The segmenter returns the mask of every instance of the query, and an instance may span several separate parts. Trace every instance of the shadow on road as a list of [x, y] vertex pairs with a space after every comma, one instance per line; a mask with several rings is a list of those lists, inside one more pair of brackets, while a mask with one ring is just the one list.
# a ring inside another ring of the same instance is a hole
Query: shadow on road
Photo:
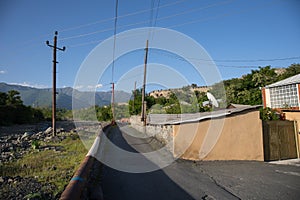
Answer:
[[[113, 200], [120, 199], [187, 199], [194, 199], [189, 194], [167, 176], [162, 169], [151, 172], [145, 173], [130, 173], [119, 171], [105, 165], [104, 164], [102, 178], [101, 182], [104, 196], [104, 199], [108, 200], [113, 199]], [[109, 135], [109, 139], [116, 145], [120, 148], [127, 151], [138, 153], [138, 151], [129, 144], [137, 145], [139, 150], [144, 150], [148, 153], [150, 147], [149, 143], [152, 140], [148, 138], [138, 138], [129, 136], [122, 132], [118, 126], [112, 128]], [[112, 156], [111, 159], [115, 159]]]

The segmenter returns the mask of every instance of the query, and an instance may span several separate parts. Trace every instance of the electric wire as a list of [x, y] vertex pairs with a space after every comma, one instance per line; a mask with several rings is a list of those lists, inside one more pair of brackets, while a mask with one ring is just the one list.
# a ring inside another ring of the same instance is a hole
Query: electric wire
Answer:
[[[65, 32], [78, 29], [89, 26], [93, 25], [110, 21], [115, 19], [115, 17], [111, 18], [109, 18], [100, 20], [93, 22], [72, 27], [64, 29], [61, 29], [60, 32]], [[152, 9], [145, 9], [140, 11], [129, 13], [119, 16], [118, 17], [119, 19], [123, 18], [140, 14], [148, 12], [148, 11]], [[186, 1], [188, 0], [180, 0], [167, 4], [165, 4], [159, 7], [162, 8], [172, 6]], [[156, 8], [157, 10], [157, 7]]]
[[[155, 0], [151, 0], [151, 6], [149, 20], [149, 25], [147, 26], [152, 27], [153, 23], [153, 15], [154, 9], [153, 11]], [[149, 39], [151, 34], [151, 30], [149, 27], [148, 34], [148, 41]]]
[[[157, 21], [160, 21], [186, 14], [192, 13], [197, 11], [206, 9], [230, 3], [236, 0], [226, 0], [228, 1], [224, 1], [217, 3], [212, 4], [202, 7], [189, 9], [185, 11], [178, 13], [155, 19], [155, 25]], [[105, 32], [113, 30], [113, 28], [107, 28], [109, 29], [104, 29], [98, 30], [91, 32], [75, 35], [67, 37], [62, 37], [58, 40], [66, 40], [78, 38]], [[149, 20], [127, 24], [119, 26], [117, 27], [122, 28], [137, 25], [148, 23], [149, 23], [149, 26], [152, 27], [153, 17], [153, 12], [151, 12]], [[185, 23], [183, 24], [175, 25], [167, 27], [167, 28], [180, 26], [185, 25]], [[202, 20], [197, 20], [194, 22], [195, 21], [188, 22], [191, 23], [197, 23], [195, 22], [200, 21]], [[154, 8], [150, 8], [152, 9], [148, 9], [153, 11]], [[156, 8], [160, 8], [158, 5]]]
[[154, 28], [156, 26], [156, 22], [158, 17], [158, 13], [160, 6], [160, 0], [158, 0], [158, 6], [156, 8], [156, 14], [154, 22], [154, 26], [153, 24]]
[[113, 50], [113, 55], [112, 70], [112, 83], [114, 83], [114, 73], [115, 57], [116, 41], [117, 26], [118, 12], [118, 0], [116, 0], [115, 13], [114, 29], [114, 35]]
[[[157, 8], [156, 11], [156, 15], [154, 20], [154, 24], [152, 26], [153, 28], [152, 29], [157, 26], [156, 25], [156, 24], [158, 16], [160, 1], [161, 0], [158, 0]], [[152, 30], [152, 36], [151, 40], [153, 40], [154, 36], [154, 30]]]
[[[195, 20], [183, 23], [170, 26], [166, 27], [167, 28], [173, 28], [182, 26], [196, 23], [201, 22], [209, 21], [209, 20], [221, 18], [226, 17], [232, 16], [238, 14], [246, 13], [250, 11], [256, 10], [264, 6], [261, 5], [259, 6], [257, 6], [250, 8], [235, 12], [229, 12], [224, 14], [218, 15], [211, 17], [207, 17], [209, 18]], [[266, 3], [264, 7], [267, 5], [274, 5], [274, 2], [269, 2], [271, 3]], [[277, 2], [280, 1], [282, 0], [277, 0]]]
[[[227, 60], [217, 59], [210, 59], [212, 60], [197, 58], [186, 58], [189, 59], [199, 61], [214, 62], [218, 63], [227, 62], [267, 62], [277, 61], [290, 60], [300, 59], [300, 56], [295, 56], [293, 57], [284, 57], [278, 58], [260, 59], [248, 59], [250, 60], [238, 59], [234, 60], [234, 59]], [[154, 53], [172, 58], [176, 59], [181, 61], [188, 62], [187, 60], [177, 55], [168, 53], [158, 49], [152, 49], [152, 53]], [[257, 68], [260, 66], [237, 66], [229, 65], [215, 64], [218, 66], [223, 67], [242, 68]]]

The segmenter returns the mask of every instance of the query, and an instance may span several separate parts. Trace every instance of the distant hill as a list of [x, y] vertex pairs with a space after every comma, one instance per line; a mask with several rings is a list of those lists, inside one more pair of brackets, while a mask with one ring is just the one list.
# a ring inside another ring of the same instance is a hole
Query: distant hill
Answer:
[[[104, 105], [109, 105], [111, 101], [111, 92], [95, 92], [95, 99], [91, 97], [93, 97], [93, 92], [84, 92], [74, 89], [70, 87], [64, 88], [58, 88], [57, 91], [58, 92], [57, 97], [57, 108], [72, 109], [72, 96], [74, 93], [74, 102], [75, 108], [85, 108], [89, 107], [93, 105], [93, 100], [95, 101], [95, 105], [103, 106]], [[2, 82], [0, 85], [0, 92], [6, 92], [10, 90], [15, 90], [20, 92], [20, 95], [23, 102], [26, 105], [34, 107], [51, 107], [52, 99], [52, 88], [43, 88], [43, 89], [24, 86], [7, 84]], [[123, 91], [115, 91], [115, 97], [116, 103], [122, 103], [127, 102], [132, 95], [128, 93]]]

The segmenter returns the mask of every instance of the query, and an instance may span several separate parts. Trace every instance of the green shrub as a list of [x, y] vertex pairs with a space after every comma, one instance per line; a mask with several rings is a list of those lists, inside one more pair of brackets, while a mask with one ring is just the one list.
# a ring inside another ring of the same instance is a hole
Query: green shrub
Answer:
[[279, 114], [274, 110], [268, 107], [266, 108], [261, 108], [260, 111], [260, 119], [264, 120], [265, 121], [275, 120], [279, 120], [280, 118]]
[[35, 149], [39, 149], [40, 144], [39, 143], [37, 140], [33, 140], [31, 143], [31, 147], [35, 150]]

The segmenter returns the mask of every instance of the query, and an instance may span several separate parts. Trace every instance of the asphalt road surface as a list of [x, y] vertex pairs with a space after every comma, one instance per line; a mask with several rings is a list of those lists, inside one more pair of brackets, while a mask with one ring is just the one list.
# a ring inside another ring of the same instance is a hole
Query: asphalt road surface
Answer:
[[[152, 172], [144, 173], [131, 173], [120, 171], [104, 165], [102, 173], [101, 183], [103, 194], [105, 200], [132, 199], [152, 199], [226, 199], [300, 199], [300, 166], [279, 165], [261, 162], [249, 161], [202, 161], [197, 162], [181, 160], [177, 160], [167, 167]], [[112, 127], [109, 132], [109, 137], [112, 142], [120, 148], [132, 152], [148, 152], [152, 149], [161, 147], [159, 143], [155, 142], [150, 138], [138, 138], [131, 135], [137, 134], [135, 130], [127, 126], [121, 127]], [[108, 153], [109, 149], [105, 149], [106, 152], [112, 160], [114, 158]], [[130, 135], [125, 133], [131, 132]]]

